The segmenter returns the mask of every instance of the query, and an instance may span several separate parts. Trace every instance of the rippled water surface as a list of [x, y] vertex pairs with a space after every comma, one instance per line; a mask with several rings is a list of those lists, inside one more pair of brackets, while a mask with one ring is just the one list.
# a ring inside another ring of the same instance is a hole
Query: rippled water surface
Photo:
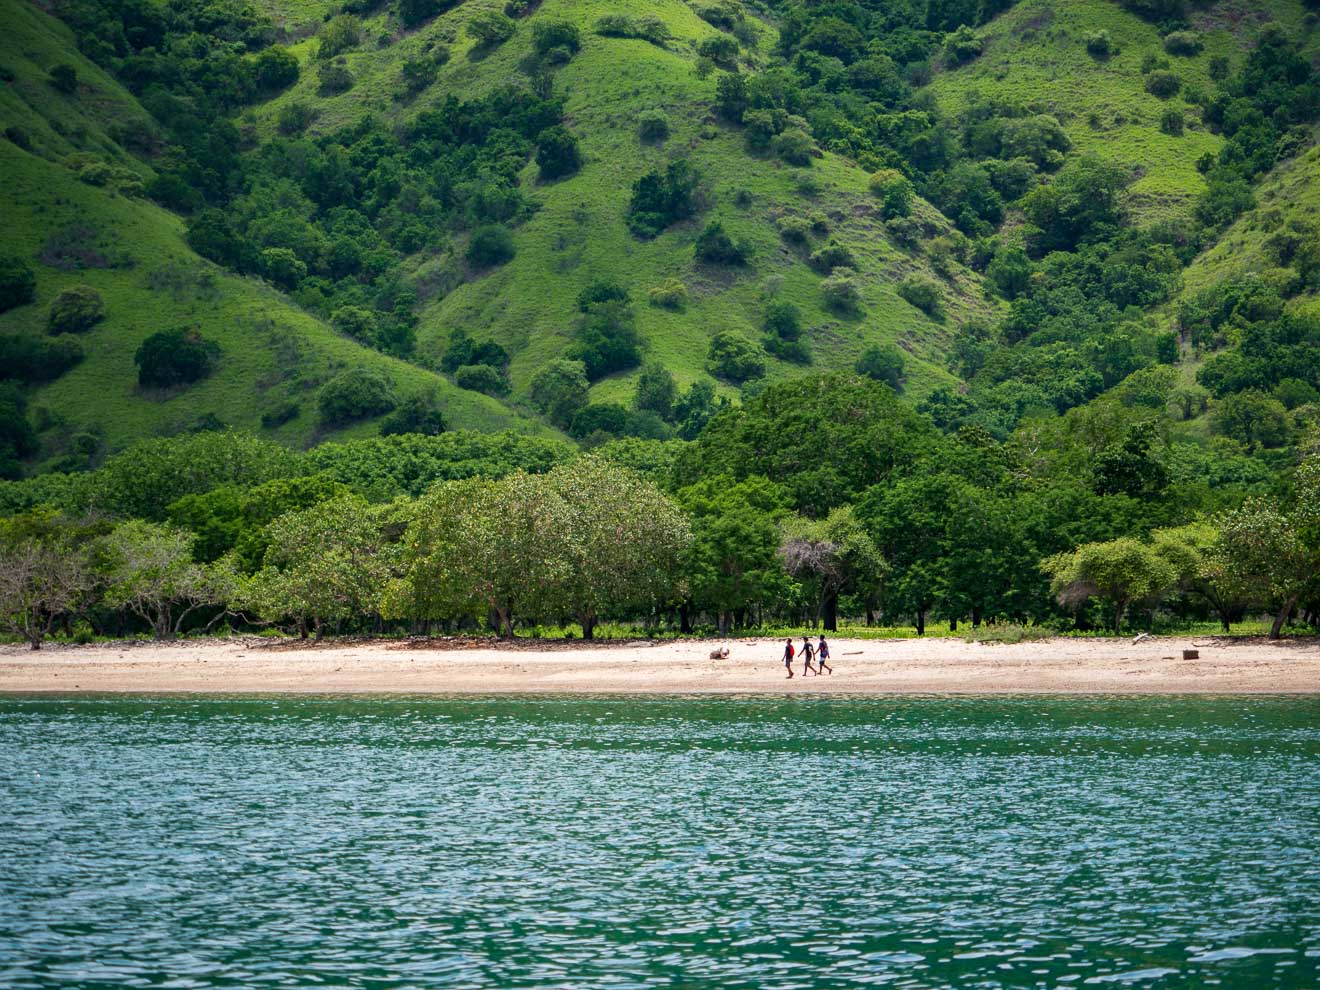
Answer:
[[353, 699], [41, 699], [0, 699], [0, 987], [407, 987], [732, 988], [1196, 986], [1315, 988], [1320, 978], [1320, 702], [1295, 698], [765, 699]]

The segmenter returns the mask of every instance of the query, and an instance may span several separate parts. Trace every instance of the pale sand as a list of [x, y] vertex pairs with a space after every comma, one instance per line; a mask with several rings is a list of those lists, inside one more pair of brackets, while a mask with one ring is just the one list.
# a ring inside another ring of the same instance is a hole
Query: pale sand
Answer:
[[[1065, 639], [1010, 645], [977, 645], [954, 639], [873, 641], [832, 640], [834, 675], [803, 677], [797, 660], [793, 680], [785, 679], [781, 640], [682, 641], [651, 644], [491, 646], [487, 644], [360, 642], [319, 646], [242, 640], [47, 648], [35, 653], [16, 646], [0, 649], [0, 692], [415, 693], [453, 694], [570, 693], [725, 694], [730, 693], [849, 694], [934, 693], [1320, 693], [1320, 642], [1162, 638], [1133, 643], [1129, 640]], [[710, 650], [722, 644], [731, 650], [727, 660], [710, 660]], [[1201, 659], [1183, 661], [1182, 649], [1199, 647]]]

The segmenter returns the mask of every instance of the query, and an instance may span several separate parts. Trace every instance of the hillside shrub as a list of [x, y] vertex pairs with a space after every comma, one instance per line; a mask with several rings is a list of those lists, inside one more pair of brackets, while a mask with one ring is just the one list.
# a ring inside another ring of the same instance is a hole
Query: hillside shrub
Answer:
[[832, 239], [829, 243], [810, 254], [809, 265], [818, 272], [825, 273], [839, 267], [856, 268], [856, 261], [854, 255], [848, 247]]
[[406, 92], [410, 94], [417, 94], [432, 84], [438, 76], [439, 64], [436, 59], [427, 55], [419, 57], [411, 57], [405, 58], [400, 68], [400, 79]]
[[617, 13], [604, 14], [596, 20], [593, 26], [594, 32], [599, 35], [609, 37], [632, 37], [635, 31], [632, 18], [625, 14]]
[[881, 216], [888, 219], [908, 216], [911, 211], [913, 188], [909, 179], [896, 169], [888, 168], [873, 172], [868, 181], [868, 186], [871, 194], [881, 202]]
[[295, 400], [286, 400], [273, 408], [262, 413], [260, 422], [263, 428], [272, 429], [283, 425], [298, 417], [301, 413], [301, 405]]
[[439, 407], [436, 395], [431, 391], [408, 396], [392, 411], [381, 420], [378, 431], [381, 436], [412, 434], [426, 436], [437, 436], [445, 432], [448, 427], [442, 412]]
[[382, 372], [366, 367], [356, 367], [340, 373], [321, 387], [317, 399], [321, 423], [332, 426], [341, 425], [389, 412], [396, 407], [397, 401], [392, 383]]
[[821, 282], [822, 299], [827, 308], [842, 313], [853, 313], [860, 307], [861, 295], [855, 272], [852, 268], [837, 268]]
[[795, 127], [790, 127], [777, 134], [771, 142], [771, 151], [781, 160], [791, 165], [803, 167], [811, 164], [815, 150], [815, 143], [810, 135], [805, 130]]
[[763, 319], [763, 328], [766, 333], [785, 341], [797, 341], [801, 335], [801, 321], [799, 309], [791, 302], [776, 300], [767, 305]]
[[1185, 128], [1185, 120], [1183, 110], [1175, 108], [1167, 109], [1162, 115], [1160, 122], [1160, 129], [1163, 133], [1173, 136], [1183, 136]]
[[260, 253], [259, 263], [261, 272], [267, 280], [283, 291], [291, 293], [296, 290], [308, 273], [307, 265], [289, 248], [267, 248]]
[[341, 94], [351, 89], [354, 84], [355, 80], [346, 63], [342, 59], [323, 63], [318, 67], [318, 94], [322, 96], [331, 96]]
[[1145, 88], [1147, 92], [1161, 99], [1169, 99], [1178, 93], [1182, 87], [1182, 81], [1179, 75], [1173, 71], [1158, 69], [1149, 73], [1145, 79]]
[[215, 368], [221, 351], [218, 343], [204, 338], [197, 329], [180, 327], [157, 332], [147, 337], [135, 353], [134, 362], [138, 369], [138, 382], [141, 387], [163, 388], [193, 383], [209, 376]]
[[631, 306], [625, 301], [612, 299], [589, 305], [579, 323], [567, 353], [568, 358], [583, 362], [588, 380], [595, 381], [609, 374], [630, 369], [640, 364], [642, 343]]
[[780, 235], [783, 239], [793, 244], [800, 245], [807, 243], [811, 228], [809, 222], [802, 218], [793, 216], [784, 216], [777, 222]]
[[979, 56], [984, 50], [984, 42], [969, 25], [964, 24], [950, 34], [945, 40], [944, 49], [945, 54], [953, 64], [960, 65], [971, 61]]
[[717, 65], [724, 66], [731, 66], [736, 61], [739, 51], [738, 42], [733, 38], [723, 34], [709, 36], [701, 41], [696, 48], [699, 56], [709, 59]]
[[272, 46], [257, 56], [254, 65], [254, 74], [257, 85], [267, 92], [272, 92], [282, 90], [295, 83], [299, 79], [300, 68], [297, 56], [283, 46]]
[[487, 395], [499, 397], [509, 393], [509, 384], [507, 378], [497, 369], [486, 364], [463, 365], [455, 371], [455, 383], [463, 389], [480, 392]]
[[638, 118], [638, 132], [640, 140], [650, 143], [656, 143], [664, 141], [670, 134], [670, 124], [667, 116], [662, 110], [648, 110], [642, 112]]
[[901, 298], [933, 319], [942, 319], [944, 314], [940, 291], [938, 285], [930, 280], [917, 277], [911, 277], [899, 283], [896, 290]]
[[1202, 39], [1195, 31], [1174, 31], [1165, 36], [1163, 44], [1164, 51], [1170, 55], [1188, 57], [1198, 55], [1204, 47]]
[[536, 158], [541, 180], [547, 181], [573, 174], [581, 168], [581, 159], [578, 141], [574, 135], [560, 124], [544, 129], [539, 137]]
[[533, 47], [538, 54], [543, 56], [557, 48], [563, 48], [572, 53], [579, 51], [581, 45], [579, 30], [575, 24], [562, 20], [538, 20], [533, 26]]
[[36, 278], [34, 271], [26, 262], [19, 258], [10, 256], [0, 256], [0, 312], [4, 312], [21, 305], [31, 302], [35, 296]]
[[749, 252], [748, 246], [740, 243], [736, 244], [727, 234], [719, 221], [711, 221], [698, 236], [694, 246], [694, 252], [697, 259], [706, 263], [730, 266], [740, 266], [746, 263]]
[[1219, 55], [1211, 58], [1207, 69], [1210, 80], [1218, 82], [1227, 79], [1231, 73], [1231, 61], [1227, 56]]
[[509, 39], [516, 32], [516, 24], [512, 19], [499, 12], [491, 10], [484, 10], [476, 13], [465, 25], [465, 33], [476, 41], [478, 48], [484, 49], [496, 47]]
[[768, 354], [786, 362], [799, 365], [810, 365], [812, 361], [811, 353], [806, 341], [801, 339], [793, 340], [786, 340], [766, 333], [762, 339], [762, 346]]
[[[301, 134], [314, 122], [318, 115], [318, 109], [300, 101], [294, 101], [282, 106], [277, 116], [277, 128], [280, 134], [286, 136], [295, 136]], [[153, 190], [153, 198], [160, 198]]]
[[696, 189], [699, 178], [698, 174], [685, 159], [676, 159], [667, 165], [666, 172], [651, 171], [640, 177], [633, 185], [626, 220], [627, 226], [634, 235], [647, 239], [657, 236], [671, 224], [692, 216], [696, 210]]
[[633, 406], [636, 411], [653, 413], [662, 420], [671, 422], [678, 395], [677, 385], [672, 373], [663, 365], [658, 362], [651, 362], [644, 367], [639, 375]]
[[712, 338], [709, 348], [706, 367], [709, 372], [718, 378], [735, 383], [739, 383], [764, 376], [766, 371], [765, 354], [761, 348], [743, 335], [733, 331], [721, 331]]
[[648, 292], [648, 299], [651, 306], [677, 311], [684, 309], [688, 301], [688, 290], [682, 281], [676, 278], [670, 278], [658, 286], [652, 287]]
[[67, 63], [61, 63], [53, 67], [49, 72], [48, 78], [51, 85], [60, 92], [69, 95], [75, 93], [78, 87], [78, 77], [76, 69]]
[[40, 383], [55, 380], [82, 361], [85, 354], [80, 342], [72, 335], [48, 337], [25, 333], [0, 335], [0, 378], [10, 378], [26, 383]]
[[505, 264], [515, 256], [515, 247], [512, 235], [508, 229], [500, 225], [486, 225], [473, 231], [465, 255], [468, 264], [476, 268], [485, 268]]
[[80, 333], [89, 329], [106, 316], [104, 302], [99, 292], [91, 286], [79, 285], [63, 291], [53, 300], [48, 310], [47, 329], [50, 334]]
[[[717, 78], [715, 108], [720, 117], [733, 124], [742, 124], [748, 107], [747, 83], [744, 76], [737, 72], [727, 72]], [[709, 59], [700, 59], [698, 65], [699, 76], [702, 63], [714, 65]], [[755, 146], [749, 142], [749, 147]]]
[[1089, 55], [1100, 61], [1106, 61], [1116, 52], [1109, 31], [1101, 29], [1087, 33], [1084, 37], [1085, 46]]
[[[400, 21], [405, 28], [413, 28], [438, 15], [447, 4], [440, 0], [396, 0], [395, 11]], [[364, 0], [365, 3], [374, 4], [378, 0]]]
[[588, 402], [589, 384], [583, 362], [574, 360], [553, 359], [540, 369], [532, 379], [530, 385], [530, 398], [533, 404], [552, 424], [567, 430], [576, 415]]
[[860, 375], [888, 385], [896, 391], [901, 391], [906, 365], [904, 353], [897, 347], [892, 344], [870, 346], [860, 355], [855, 364], [855, 371]]
[[340, 14], [326, 23], [318, 35], [317, 58], [321, 60], [330, 60], [344, 52], [357, 47], [361, 42], [361, 22], [357, 17], [347, 14]]

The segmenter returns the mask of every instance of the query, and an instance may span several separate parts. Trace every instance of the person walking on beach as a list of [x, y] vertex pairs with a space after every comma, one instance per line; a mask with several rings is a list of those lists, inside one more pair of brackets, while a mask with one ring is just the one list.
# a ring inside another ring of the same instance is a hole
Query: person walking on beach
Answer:
[[813, 647], [808, 637], [804, 634], [801, 650], [803, 656], [804, 668], [803, 677], [809, 671], [819, 676], [819, 671], [812, 666], [813, 652]]
[[794, 647], [792, 638], [790, 636], [786, 641], [784, 656], [784, 662], [787, 672], [787, 679], [792, 679], [794, 675], [792, 667], [792, 663], [794, 655]]
[[816, 656], [818, 668], [818, 673], [825, 672], [832, 674], [832, 669], [827, 662], [829, 658], [829, 648], [825, 638], [822, 633], [817, 647]]

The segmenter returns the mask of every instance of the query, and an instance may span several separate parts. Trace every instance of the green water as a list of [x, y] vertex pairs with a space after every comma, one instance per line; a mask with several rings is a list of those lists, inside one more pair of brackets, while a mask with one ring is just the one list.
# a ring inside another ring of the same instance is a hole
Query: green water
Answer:
[[0, 699], [0, 987], [355, 987], [734, 988], [1198, 986], [1315, 988], [1320, 982], [1320, 701], [1293, 698], [745, 699], [7, 699]]

